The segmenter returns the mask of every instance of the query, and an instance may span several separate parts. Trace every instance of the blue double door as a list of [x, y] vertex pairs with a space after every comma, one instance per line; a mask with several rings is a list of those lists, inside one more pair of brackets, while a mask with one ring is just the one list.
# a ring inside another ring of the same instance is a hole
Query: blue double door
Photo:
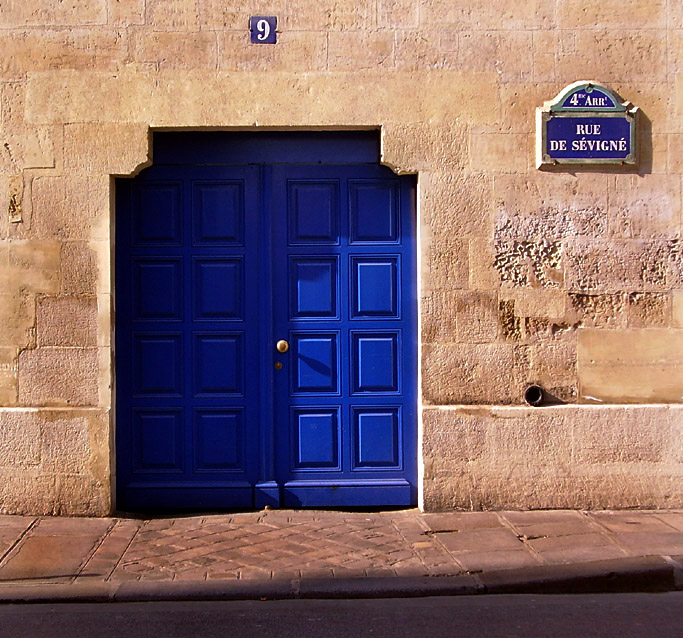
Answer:
[[150, 167], [134, 179], [117, 183], [116, 282], [117, 493], [119, 509], [292, 507], [412, 505], [416, 500], [416, 331], [414, 182], [376, 164], [256, 164], [248, 165], [163, 165]]

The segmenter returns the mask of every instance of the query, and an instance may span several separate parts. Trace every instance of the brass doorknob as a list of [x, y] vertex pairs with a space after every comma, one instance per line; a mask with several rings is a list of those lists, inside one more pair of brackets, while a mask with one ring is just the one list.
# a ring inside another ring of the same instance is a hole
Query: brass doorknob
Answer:
[[276, 344], [276, 348], [278, 352], [283, 353], [287, 352], [289, 349], [289, 343], [285, 340], [279, 340]]

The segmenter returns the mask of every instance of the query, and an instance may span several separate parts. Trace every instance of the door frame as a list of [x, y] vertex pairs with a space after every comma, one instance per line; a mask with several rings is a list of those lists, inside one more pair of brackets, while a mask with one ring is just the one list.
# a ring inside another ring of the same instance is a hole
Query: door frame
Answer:
[[[287, 132], [277, 131], [154, 132], [150, 136], [154, 151], [153, 165], [219, 163], [242, 165], [251, 163], [268, 164], [276, 163], [369, 164], [380, 167], [380, 136], [377, 130], [336, 132], [308, 131]], [[412, 249], [414, 288], [412, 333], [403, 337], [415, 339], [412, 385], [415, 392], [412, 398], [414, 413], [413, 441], [410, 447], [413, 454], [412, 503], [417, 505], [422, 493], [421, 424], [420, 356], [419, 269], [420, 264], [417, 183], [416, 178], [412, 188], [412, 206], [409, 212], [413, 217]], [[255, 506], [259, 508], [276, 500], [277, 483], [267, 478], [276, 476], [275, 442], [276, 428], [263, 428], [259, 434], [260, 446], [260, 480], [254, 486]], [[272, 296], [264, 286], [260, 294], [264, 317], [271, 317], [273, 313]], [[117, 437], [114, 435], [113, 456], [114, 479], [113, 488], [115, 500], [119, 490], [117, 473], [118, 462]], [[117, 368], [113, 364], [112, 405], [113, 420], [116, 425], [116, 382]], [[260, 268], [272, 267], [272, 245], [262, 252]], [[116, 282], [116, 233], [112, 231], [112, 280]], [[264, 347], [259, 353], [264, 371], [269, 368], [270, 355]], [[264, 375], [268, 380], [260, 394], [265, 397], [272, 390], [273, 376]], [[268, 401], [264, 408], [265, 419], [273, 419], [273, 407]], [[113, 187], [115, 195], [118, 180], [133, 179], [132, 175], [117, 178]], [[116, 321], [112, 321], [113, 344], [115, 344]], [[116, 223], [116, 206], [114, 202], [113, 231]], [[260, 327], [261, 333], [265, 334], [266, 328]], [[263, 197], [269, 198], [271, 193], [265, 193]], [[114, 300], [117, 291], [113, 286]]]

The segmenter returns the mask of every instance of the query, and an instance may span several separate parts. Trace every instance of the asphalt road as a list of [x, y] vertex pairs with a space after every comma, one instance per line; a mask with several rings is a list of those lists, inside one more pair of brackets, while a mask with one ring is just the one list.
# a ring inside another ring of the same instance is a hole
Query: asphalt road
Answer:
[[683, 592], [655, 594], [549, 595], [466, 596], [412, 599], [253, 601], [245, 602], [198, 602], [13, 605], [0, 606], [0, 637], [5, 638], [108, 638], [114, 636], [129, 638], [198, 638], [241, 637], [351, 638], [359, 636], [389, 636], [393, 638], [456, 638], [461, 636], [522, 638], [527, 636], [555, 638], [593, 638], [616, 637], [681, 638], [683, 634]]

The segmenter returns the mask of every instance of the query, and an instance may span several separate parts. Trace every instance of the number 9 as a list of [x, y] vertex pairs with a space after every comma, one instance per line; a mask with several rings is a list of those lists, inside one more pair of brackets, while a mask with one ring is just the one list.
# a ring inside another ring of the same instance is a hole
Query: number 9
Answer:
[[256, 25], [256, 29], [258, 33], [257, 39], [261, 41], [268, 39], [270, 32], [270, 26], [267, 20], [263, 19], [257, 21]]

